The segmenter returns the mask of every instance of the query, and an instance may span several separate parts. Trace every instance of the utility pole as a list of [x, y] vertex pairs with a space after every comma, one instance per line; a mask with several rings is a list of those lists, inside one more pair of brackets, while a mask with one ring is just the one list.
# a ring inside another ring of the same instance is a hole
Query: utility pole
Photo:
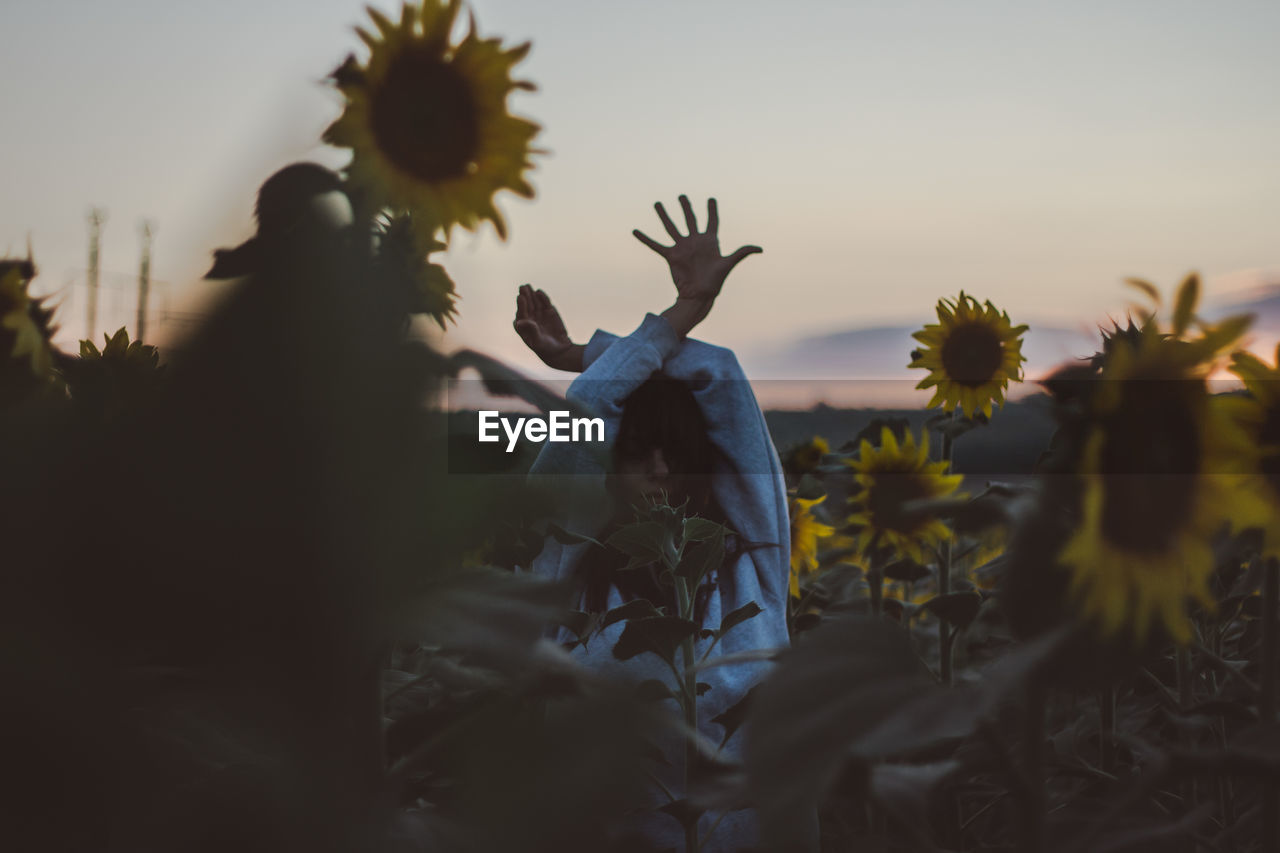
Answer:
[[94, 207], [87, 213], [90, 232], [88, 267], [87, 338], [92, 341], [96, 332], [97, 310], [100, 264], [99, 260], [101, 227], [105, 223], [107, 216], [105, 209]]
[[155, 229], [154, 224], [151, 220], [143, 219], [140, 225], [140, 230], [142, 242], [139, 272], [137, 318], [134, 339], [140, 341], [144, 339], [146, 329], [147, 309], [150, 287], [150, 279], [152, 240]]

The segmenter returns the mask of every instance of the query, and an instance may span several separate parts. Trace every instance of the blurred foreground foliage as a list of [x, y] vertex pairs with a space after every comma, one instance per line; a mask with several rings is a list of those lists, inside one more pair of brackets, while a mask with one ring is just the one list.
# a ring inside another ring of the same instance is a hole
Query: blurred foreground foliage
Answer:
[[[3, 746], [10, 785], [4, 825], [22, 850], [466, 850], [655, 849], [641, 835], [659, 743], [676, 727], [685, 736], [687, 793], [659, 808], [674, 825], [697, 826], [697, 815], [752, 807], [760, 819], [762, 850], [1264, 850], [1280, 766], [1280, 730], [1274, 722], [1276, 566], [1257, 527], [1215, 534], [1207, 608], [1186, 584], [1188, 638], [1110, 632], [1089, 617], [1056, 555], [1078, 528], [1091, 398], [1102, 387], [1078, 372], [1050, 380], [1062, 427], [1035, 482], [955, 482], [896, 422], [876, 423], [844, 445], [816, 441], [783, 454], [808, 535], [798, 536], [792, 649], [760, 651], [777, 661], [770, 675], [716, 722], [747, 737], [740, 762], [700, 745], [689, 724], [701, 690], [692, 661], [691, 593], [723, 548], [724, 528], [658, 505], [606, 542], [639, 565], [660, 564], [681, 590], [676, 611], [632, 606], [602, 614], [576, 613], [574, 592], [510, 570], [528, 564], [544, 534], [570, 535], [545, 523], [546, 497], [525, 494], [521, 478], [448, 473], [448, 415], [437, 407], [443, 381], [464, 369], [478, 370], [495, 392], [520, 391], [546, 409], [558, 399], [478, 352], [443, 354], [411, 335], [404, 280], [350, 234], [308, 220], [269, 250], [196, 334], [166, 360], [122, 330], [72, 356], [53, 350], [46, 376], [12, 335], [7, 358], [40, 381], [9, 384], [0, 424], [3, 459]], [[583, 670], [546, 630], [564, 624], [580, 635], [626, 620], [614, 656], [658, 655], [673, 670], [670, 685], [619, 686]], [[934, 420], [943, 447], [986, 422], [953, 415]], [[716, 838], [692, 833], [687, 848], [717, 849]], [[756, 614], [728, 613], [720, 634]], [[49, 320], [36, 300], [25, 301], [29, 318]], [[945, 489], [902, 480], [945, 478]]]
[[[308, 163], [282, 169], [259, 192], [256, 237], [216, 254], [210, 277], [239, 278], [222, 304], [182, 346], [165, 355], [121, 330], [68, 355], [54, 346], [53, 310], [31, 294], [32, 258], [0, 260], [0, 747], [7, 782], [0, 815], [9, 850], [439, 851], [647, 850], [654, 820], [684, 829], [684, 849], [725, 849], [715, 832], [698, 833], [700, 815], [755, 809], [762, 849], [781, 851], [1272, 851], [1280, 849], [1280, 727], [1276, 723], [1280, 526], [1280, 369], [1238, 349], [1250, 318], [1203, 321], [1194, 274], [1176, 291], [1168, 324], [1151, 311], [1104, 334], [1102, 351], [1045, 379], [1057, 429], [1034, 478], [1005, 482], [955, 474], [954, 445], [989, 423], [1022, 373], [1021, 325], [972, 295], [940, 300], [909, 359], [943, 410], [918, 430], [888, 418], [835, 441], [818, 438], [782, 453], [791, 492], [792, 648], [745, 653], [776, 661], [768, 676], [713, 723], [745, 737], [741, 760], [728, 759], [695, 728], [701, 671], [730, 662], [692, 654], [762, 612], [754, 602], [701, 629], [692, 615], [700, 579], [724, 559], [726, 528], [658, 505], [602, 543], [670, 587], [675, 604], [636, 600], [607, 613], [580, 612], [578, 592], [522, 573], [549, 534], [550, 496], [526, 493], [520, 476], [450, 474], [449, 415], [440, 409], [443, 384], [463, 370], [479, 371], [491, 393], [520, 394], [542, 410], [570, 406], [480, 352], [442, 353], [411, 333], [413, 314], [444, 324], [455, 312], [456, 283], [429, 256], [444, 249], [453, 226], [506, 228], [492, 196], [503, 189], [527, 198], [536, 124], [507, 113], [507, 95], [533, 85], [510, 75], [529, 47], [453, 33], [461, 3], [421, 0], [359, 32], [370, 56], [345, 60], [332, 74], [344, 111], [325, 138], [352, 153], [344, 177]], [[615, 684], [575, 662], [573, 648], [622, 621], [614, 658], [658, 657], [672, 671], [670, 683]], [[651, 785], [673, 731], [684, 745], [682, 790], [654, 802]], [[1247, 391], [1211, 396], [1206, 379], [1229, 359]], [[338, 193], [354, 223], [313, 202]], [[1129, 282], [1158, 304], [1153, 284]], [[577, 638], [552, 642], [553, 625]]]

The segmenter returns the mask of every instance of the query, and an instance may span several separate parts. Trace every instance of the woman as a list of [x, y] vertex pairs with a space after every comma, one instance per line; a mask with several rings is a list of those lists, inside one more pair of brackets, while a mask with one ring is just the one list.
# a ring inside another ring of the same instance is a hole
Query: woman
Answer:
[[[719, 254], [717, 202], [709, 200], [707, 230], [699, 232], [689, 200], [680, 196], [689, 234], [680, 234], [660, 203], [655, 208], [674, 245], [663, 246], [636, 230], [635, 237], [667, 260], [677, 293], [676, 301], [659, 315], [648, 314], [636, 330], [622, 339], [598, 330], [586, 345], [573, 343], [549, 297], [525, 284], [518, 293], [515, 328], [527, 345], [550, 367], [582, 373], [569, 388], [569, 401], [604, 418], [611, 454], [603, 458], [592, 444], [547, 443], [531, 469], [531, 477], [569, 478], [568, 487], [588, 497], [575, 503], [564, 524], [573, 532], [599, 537], [633, 517], [633, 505], [663, 493], [673, 506], [688, 500], [688, 511], [725, 523], [737, 534], [723, 565], [699, 592], [696, 613], [704, 628], [718, 628], [723, 616], [753, 601], [763, 612], [730, 631], [716, 648], [717, 655], [787, 646], [786, 608], [789, 567], [789, 519], [783, 475], [768, 429], [750, 386], [731, 351], [687, 338], [690, 332], [708, 315], [731, 269], [760, 248], [746, 245], [727, 257]], [[582, 609], [602, 612], [639, 596], [670, 608], [666, 590], [644, 572], [619, 572], [624, 559], [591, 545], [564, 545], [550, 538], [531, 568], [549, 579], [574, 581], [582, 591]], [[725, 728], [711, 720], [738, 702], [763, 674], [765, 663], [743, 663], [706, 669], [698, 679], [711, 687], [699, 698], [699, 731], [715, 745], [724, 740]], [[616, 622], [576, 651], [588, 666], [635, 680], [656, 679], [669, 684], [672, 674], [656, 656], [646, 653], [624, 662], [614, 659], [611, 651], [624, 626]], [[755, 843], [753, 815], [736, 811], [723, 817], [704, 850], [733, 849]], [[673, 819], [660, 829], [663, 843], [679, 843], [681, 831]], [[731, 756], [738, 753], [740, 734], [733, 734], [722, 749]], [[704, 815], [699, 834], [708, 832], [716, 817]], [[697, 654], [700, 658], [710, 641], [699, 639]]]

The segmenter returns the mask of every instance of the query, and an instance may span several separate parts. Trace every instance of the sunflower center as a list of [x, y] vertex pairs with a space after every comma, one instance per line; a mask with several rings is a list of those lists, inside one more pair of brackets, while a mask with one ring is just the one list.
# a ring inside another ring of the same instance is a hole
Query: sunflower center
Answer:
[[965, 323], [953, 329], [942, 344], [941, 353], [941, 362], [947, 377], [957, 383], [976, 387], [984, 384], [992, 379], [1004, 361], [1004, 346], [998, 334], [988, 325], [977, 323]]
[[477, 106], [467, 80], [459, 71], [433, 51], [423, 48], [411, 48], [391, 59], [384, 79], [371, 92], [371, 118], [372, 130], [381, 151], [399, 169], [423, 181], [436, 182], [465, 176], [477, 152], [479, 127]]
[[877, 474], [867, 496], [867, 507], [875, 524], [879, 527], [900, 532], [909, 532], [919, 526], [921, 520], [908, 515], [904, 510], [907, 504], [934, 496], [928, 484], [919, 474], [904, 472], [886, 472]]
[[1201, 464], [1200, 432], [1194, 408], [1196, 399], [1204, 393], [1202, 385], [1192, 381], [1126, 380], [1119, 411], [1106, 422], [1100, 463], [1105, 482], [1101, 522], [1103, 535], [1117, 546], [1135, 552], [1164, 552], [1189, 521], [1193, 513]]

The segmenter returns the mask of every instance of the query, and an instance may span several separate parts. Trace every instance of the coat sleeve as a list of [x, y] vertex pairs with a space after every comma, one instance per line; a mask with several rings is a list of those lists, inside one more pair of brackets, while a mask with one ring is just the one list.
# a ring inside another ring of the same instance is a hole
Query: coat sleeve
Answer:
[[738, 570], [737, 590], [725, 604], [730, 608], [741, 606], [758, 594], [764, 598], [756, 603], [775, 613], [785, 613], [790, 567], [790, 524], [784, 477], [778, 455], [762, 412], [748, 380], [732, 350], [690, 339], [664, 364], [664, 373], [686, 382], [692, 389], [707, 422], [711, 441], [719, 452], [712, 486], [717, 499], [740, 535], [752, 543], [767, 543], [746, 553], [756, 578], [743, 578]]

